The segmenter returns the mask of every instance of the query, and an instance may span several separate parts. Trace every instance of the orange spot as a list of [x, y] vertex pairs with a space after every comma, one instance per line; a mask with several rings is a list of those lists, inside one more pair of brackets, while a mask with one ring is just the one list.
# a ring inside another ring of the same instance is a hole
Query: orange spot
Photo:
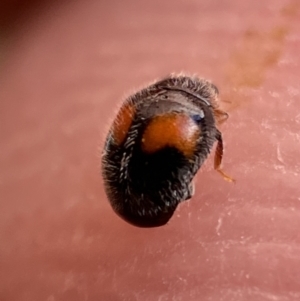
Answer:
[[121, 145], [124, 141], [125, 138], [132, 123], [135, 111], [134, 107], [132, 103], [126, 102], [120, 109], [114, 122], [111, 130], [114, 140], [117, 145]]
[[195, 123], [189, 116], [182, 114], [171, 113], [163, 115], [154, 117], [145, 130], [142, 139], [142, 151], [149, 153], [153, 153], [167, 146], [174, 147], [188, 157], [193, 155], [197, 143], [197, 139], [200, 134], [199, 128]]

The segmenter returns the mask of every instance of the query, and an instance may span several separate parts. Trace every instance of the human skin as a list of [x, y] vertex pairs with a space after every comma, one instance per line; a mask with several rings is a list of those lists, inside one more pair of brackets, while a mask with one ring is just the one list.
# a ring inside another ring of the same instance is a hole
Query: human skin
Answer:
[[[299, 91], [300, 7], [297, 1], [274, 0], [262, 1], [202, 1], [172, 2], [150, 1], [146, 4], [138, 1], [78, 1], [73, 3], [54, 4], [29, 10], [18, 20], [11, 19], [13, 30], [9, 32], [1, 52], [0, 85], [0, 300], [144, 300], [256, 300], [300, 300], [300, 189], [299, 182], [300, 116]], [[182, 203], [168, 224], [162, 227], [150, 229], [137, 228], [126, 223], [113, 212], [104, 193], [100, 167], [100, 154], [108, 128], [124, 96], [158, 78], [180, 70], [209, 79], [219, 88], [223, 109], [229, 113], [229, 118], [221, 128], [225, 145], [223, 169], [237, 180], [235, 184], [228, 183], [214, 170], [212, 155], [196, 176], [196, 194], [190, 201]]]

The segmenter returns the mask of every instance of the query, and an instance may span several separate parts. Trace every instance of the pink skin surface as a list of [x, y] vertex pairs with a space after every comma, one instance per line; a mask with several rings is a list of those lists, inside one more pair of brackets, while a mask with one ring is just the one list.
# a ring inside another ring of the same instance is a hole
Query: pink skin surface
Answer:
[[[1, 46], [0, 79], [0, 301], [114, 300], [170, 301], [273, 300], [300, 300], [300, 37], [300, 4], [298, 0], [234, 1], [204, 0], [176, 1], [116, 1], [80, 0], [61, 4], [49, 4], [17, 14], [19, 18]], [[100, 153], [107, 130], [123, 97], [152, 80], [173, 72], [182, 71], [198, 74], [213, 81], [219, 88], [224, 108], [231, 115], [222, 128], [225, 143], [224, 170], [237, 180], [236, 184], [227, 183], [214, 170], [211, 156], [196, 177], [196, 194], [190, 201], [183, 203], [167, 226], [153, 229], [140, 229], [126, 223], [113, 212], [105, 196], [100, 174]]]

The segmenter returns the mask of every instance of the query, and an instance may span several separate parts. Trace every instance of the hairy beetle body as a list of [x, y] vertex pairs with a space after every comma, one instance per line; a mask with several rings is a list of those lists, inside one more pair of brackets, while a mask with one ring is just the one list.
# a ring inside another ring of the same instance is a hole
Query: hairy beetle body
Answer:
[[156, 227], [166, 224], [172, 216], [179, 203], [190, 198], [193, 194], [194, 189], [192, 180], [212, 149], [214, 142], [218, 141], [215, 158], [215, 168], [228, 180], [233, 180], [220, 169], [223, 151], [222, 135], [215, 125], [227, 119], [228, 115], [222, 111], [218, 109], [218, 89], [211, 83], [203, 79], [181, 75], [174, 75], [156, 82], [126, 99], [120, 109], [112, 125], [107, 137], [102, 158], [102, 172], [107, 196], [115, 212], [129, 223], [141, 227]]

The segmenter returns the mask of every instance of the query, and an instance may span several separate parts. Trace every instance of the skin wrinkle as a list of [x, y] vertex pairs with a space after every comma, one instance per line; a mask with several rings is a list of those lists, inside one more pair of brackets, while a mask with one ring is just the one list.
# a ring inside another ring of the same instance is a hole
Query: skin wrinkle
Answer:
[[235, 288], [222, 288], [216, 292], [218, 293], [212, 294], [216, 296], [210, 296], [213, 298], [219, 297], [223, 298], [217, 300], [228, 300], [227, 298], [239, 297], [239, 298], [247, 296], [251, 297], [253, 299], [256, 297], [263, 297], [265, 301], [266, 300], [275, 301], [282, 301], [299, 300], [300, 294], [299, 292], [288, 291], [288, 292], [283, 293], [279, 294], [275, 294], [270, 291], [266, 290], [259, 289], [257, 286], [250, 286], [242, 287], [238, 286], [234, 289]]
[[[262, 252], [264, 250], [272, 250], [276, 247], [282, 249], [277, 253], [282, 253], [284, 257], [292, 256], [293, 252], [295, 255], [294, 259], [299, 259], [299, 256], [297, 256], [300, 250], [300, 244], [284, 240], [285, 241], [259, 241], [261, 240], [253, 241], [248, 241], [246, 240], [245, 244], [243, 241], [236, 239], [237, 240], [231, 239], [224, 240], [206, 241], [201, 239], [197, 241], [203, 248], [215, 246], [216, 248], [220, 248], [220, 244], [226, 249], [234, 247], [241, 250], [250, 251], [254, 251], [258, 253], [261, 248]], [[283, 253], [287, 251], [287, 250], [291, 252], [289, 254]]]

